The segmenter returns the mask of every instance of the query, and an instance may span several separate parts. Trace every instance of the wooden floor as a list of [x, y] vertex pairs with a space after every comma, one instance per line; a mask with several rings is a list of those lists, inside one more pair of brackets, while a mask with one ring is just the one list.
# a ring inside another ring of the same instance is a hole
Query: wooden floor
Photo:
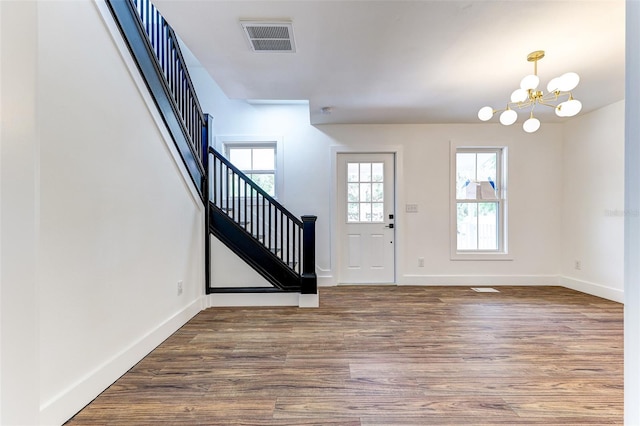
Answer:
[[214, 308], [200, 313], [72, 419], [68, 425], [145, 425], [149, 424], [226, 425], [408, 425], [623, 424], [623, 305], [558, 287], [498, 287], [500, 293], [475, 293], [467, 287], [353, 287], [321, 288], [319, 309], [277, 308]]

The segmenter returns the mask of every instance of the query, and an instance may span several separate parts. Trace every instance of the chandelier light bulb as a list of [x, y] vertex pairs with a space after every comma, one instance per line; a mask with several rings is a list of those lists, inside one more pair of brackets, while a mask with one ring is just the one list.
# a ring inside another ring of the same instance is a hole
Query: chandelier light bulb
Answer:
[[484, 106], [486, 107], [481, 108], [478, 113], [478, 118], [483, 121], [487, 121], [491, 119], [492, 118], [494, 113], [493, 108], [489, 106]]
[[582, 108], [582, 105], [580, 101], [573, 99], [571, 99], [567, 101], [562, 103], [562, 109], [563, 115], [561, 116], [568, 117], [572, 117], [578, 114]]
[[511, 98], [511, 102], [517, 102], [515, 103], [524, 102], [528, 97], [528, 93], [526, 90], [522, 89], [517, 89], [512, 93]]
[[565, 107], [566, 101], [559, 104], [555, 107], [555, 112], [558, 117], [567, 117]]
[[540, 126], [540, 121], [536, 118], [531, 115], [532, 116], [523, 123], [523, 127], [524, 131], [528, 133], [532, 133], [538, 130]]
[[520, 85], [521, 89], [525, 90], [534, 90], [538, 87], [539, 83], [539, 77], [536, 75], [532, 74], [525, 77], [521, 80], [521, 84]]
[[563, 91], [570, 91], [574, 89], [578, 85], [580, 78], [578, 74], [574, 72], [569, 72], [564, 74], [558, 78], [558, 90]]
[[508, 110], [503, 111], [500, 116], [500, 121], [502, 125], [508, 126], [514, 123], [517, 119], [517, 115], [516, 111], [510, 109], [506, 109]]
[[547, 92], [550, 93], [560, 90], [558, 89], [560, 78], [558, 77], [554, 78], [547, 84]]

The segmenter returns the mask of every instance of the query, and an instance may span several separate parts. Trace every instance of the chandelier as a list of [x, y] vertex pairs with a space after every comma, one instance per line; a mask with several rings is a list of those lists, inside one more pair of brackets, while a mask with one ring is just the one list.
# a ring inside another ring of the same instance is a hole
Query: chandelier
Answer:
[[502, 124], [507, 126], [513, 124], [519, 116], [515, 110], [529, 109], [529, 117], [523, 124], [524, 131], [531, 133], [537, 131], [540, 126], [540, 121], [534, 117], [534, 110], [538, 105], [554, 108], [556, 115], [560, 117], [572, 117], [579, 113], [582, 107], [581, 102], [573, 98], [571, 91], [578, 85], [580, 79], [577, 73], [571, 72], [566, 73], [559, 77], [554, 78], [547, 84], [547, 93], [537, 89], [541, 79], [537, 76], [537, 62], [544, 57], [545, 51], [539, 50], [531, 53], [527, 56], [527, 60], [534, 63], [534, 74], [528, 75], [521, 80], [520, 88], [512, 92], [510, 100], [504, 109], [495, 110], [489, 106], [482, 107], [478, 113], [478, 118], [483, 121], [489, 121], [496, 113], [501, 112], [499, 120]]

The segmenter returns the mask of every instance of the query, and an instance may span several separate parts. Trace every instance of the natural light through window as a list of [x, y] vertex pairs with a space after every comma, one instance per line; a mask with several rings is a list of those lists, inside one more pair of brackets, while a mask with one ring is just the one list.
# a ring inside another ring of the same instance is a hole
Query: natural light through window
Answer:
[[362, 222], [369, 223], [377, 223], [384, 222], [384, 163], [372, 162], [349, 162], [347, 165], [347, 222], [352, 223]]
[[455, 202], [456, 246], [457, 252], [502, 252], [504, 248], [503, 240], [504, 236], [504, 206], [502, 166], [502, 149], [457, 148], [455, 156]]
[[275, 185], [275, 146], [267, 146], [263, 145], [257, 146], [227, 146], [227, 154], [230, 161], [266, 192], [271, 196], [276, 196]]

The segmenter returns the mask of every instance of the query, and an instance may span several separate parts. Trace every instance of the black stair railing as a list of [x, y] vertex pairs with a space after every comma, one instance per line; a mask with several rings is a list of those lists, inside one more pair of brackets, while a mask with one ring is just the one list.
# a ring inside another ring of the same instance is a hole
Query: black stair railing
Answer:
[[[176, 34], [149, 0], [105, 0], [111, 11], [190, 174], [206, 205], [206, 232], [214, 232], [242, 258], [270, 281], [276, 290], [299, 291], [304, 294], [317, 294], [317, 280], [315, 272], [315, 216], [304, 216], [298, 219], [212, 148], [207, 149], [209, 137], [208, 118], [202, 111], [182, 54]], [[210, 261], [206, 270], [207, 293], [210, 289]], [[205, 243], [205, 257], [210, 255], [209, 238]], [[209, 155], [213, 155], [214, 163], [209, 165]], [[207, 180], [207, 169], [212, 175]]]
[[203, 159], [202, 130], [205, 125], [205, 119], [202, 111], [179, 45], [178, 39], [175, 33], [155, 7], [149, 0], [131, 0], [135, 6], [142, 25], [147, 35], [158, 62], [176, 106], [197, 157]]
[[158, 11], [149, 0], [105, 0], [108, 5], [141, 72], [158, 108], [196, 186], [204, 196], [206, 180], [205, 175], [207, 157], [206, 150], [206, 122], [190, 77], [175, 33]]
[[210, 201], [213, 206], [223, 212], [249, 235], [279, 259], [281, 263], [300, 278], [302, 293], [316, 293], [315, 260], [315, 216], [303, 216], [301, 220], [296, 217], [247, 176], [213, 148], [209, 148], [209, 152], [212, 157], [209, 161], [210, 185]]

